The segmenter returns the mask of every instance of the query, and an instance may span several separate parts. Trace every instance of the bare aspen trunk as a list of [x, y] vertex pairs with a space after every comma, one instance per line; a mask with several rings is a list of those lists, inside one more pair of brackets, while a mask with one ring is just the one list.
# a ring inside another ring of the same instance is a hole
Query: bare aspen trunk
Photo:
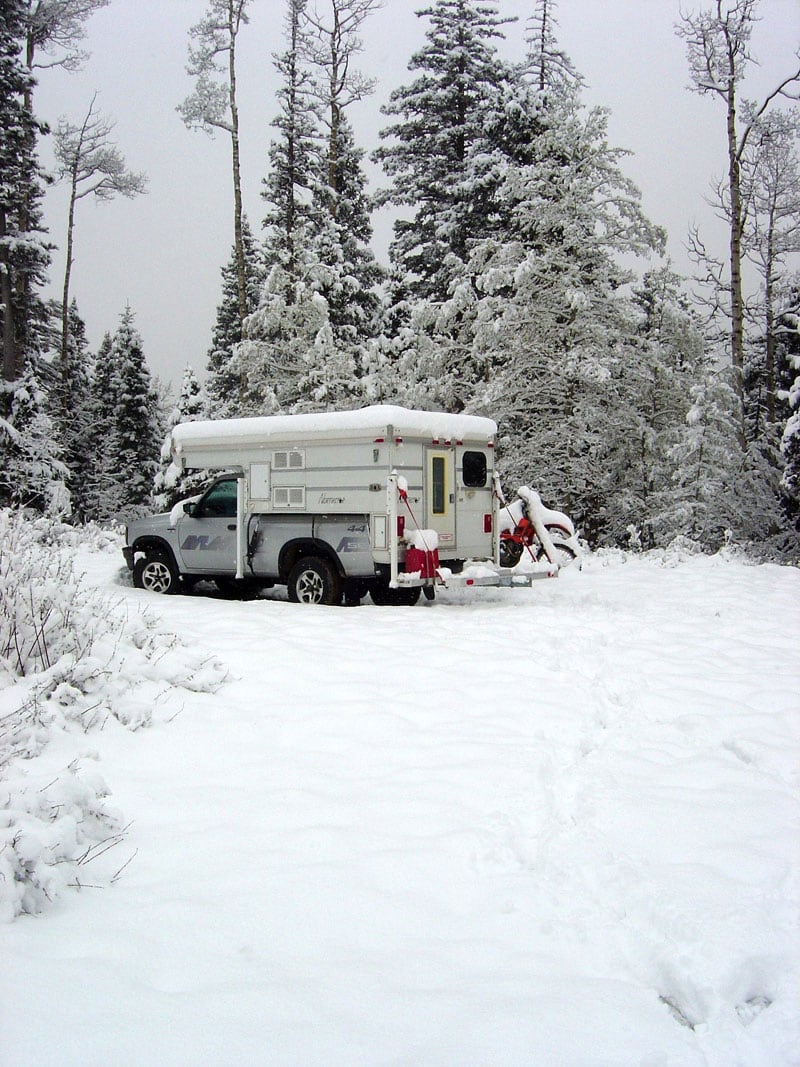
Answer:
[[765, 360], [766, 402], [768, 418], [771, 423], [775, 423], [776, 413], [775, 392], [776, 394], [775, 365], [776, 361], [775, 350], [774, 279], [773, 274], [775, 258], [774, 247], [774, 221], [771, 217], [767, 246], [767, 252], [765, 264], [765, 329], [766, 343]]
[[736, 97], [735, 82], [732, 75], [728, 83], [727, 106], [727, 126], [729, 165], [729, 189], [731, 213], [730, 228], [731, 335], [731, 360], [734, 378], [734, 386], [739, 408], [737, 436], [742, 449], [746, 448], [744, 380], [744, 305], [742, 275], [742, 251], [743, 211], [741, 191], [741, 175], [736, 130]]
[[76, 203], [77, 165], [72, 174], [71, 191], [68, 214], [65, 272], [63, 288], [61, 316], [61, 351], [62, 371], [67, 367], [67, 358], [69, 327], [69, 296], [71, 273], [73, 263], [74, 229], [75, 203]]
[[234, 25], [234, 0], [229, 0], [228, 10], [229, 14], [230, 43], [229, 56], [229, 94], [231, 118], [232, 161], [234, 193], [234, 238], [237, 274], [237, 288], [239, 319], [242, 324], [247, 314], [246, 277], [242, 227], [242, 218], [243, 214], [240, 169], [240, 156], [238, 110], [236, 96], [235, 42], [236, 36]]
[[340, 66], [342, 59], [339, 51], [340, 31], [340, 17], [338, 5], [334, 4], [333, 16], [334, 23], [330, 38], [331, 64], [331, 77], [330, 131], [328, 167], [328, 184], [332, 193], [331, 200], [331, 215], [336, 218], [338, 210], [338, 197], [339, 187], [338, 164], [339, 136], [341, 120], [341, 115], [338, 99], [338, 92], [340, 84]]

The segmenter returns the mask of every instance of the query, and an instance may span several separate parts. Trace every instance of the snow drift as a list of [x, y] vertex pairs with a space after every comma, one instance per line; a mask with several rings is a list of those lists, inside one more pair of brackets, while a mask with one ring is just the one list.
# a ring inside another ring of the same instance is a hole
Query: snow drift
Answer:
[[[609, 552], [532, 589], [446, 593], [418, 608], [312, 609], [269, 598], [243, 604], [205, 595], [155, 599], [131, 589], [115, 555], [83, 551], [89, 583], [136, 614], [144, 607], [181, 641], [162, 657], [153, 682], [159, 698], [145, 728], [133, 733], [112, 716], [86, 734], [72, 721], [41, 751], [17, 765], [30, 778], [92, 750], [91, 765], [128, 828], [121, 861], [133, 857], [112, 887], [66, 891], [41, 912], [0, 928], [1, 1064], [16, 1064], [32, 1055], [62, 1064], [269, 1064], [620, 1067], [787, 1067], [798, 1062], [798, 731], [800, 574], [794, 569], [676, 553], [637, 558]], [[231, 673], [223, 687], [165, 685], [170, 669], [179, 684], [189, 650], [193, 670], [221, 661]], [[116, 673], [127, 679], [148, 667], [124, 647]]]

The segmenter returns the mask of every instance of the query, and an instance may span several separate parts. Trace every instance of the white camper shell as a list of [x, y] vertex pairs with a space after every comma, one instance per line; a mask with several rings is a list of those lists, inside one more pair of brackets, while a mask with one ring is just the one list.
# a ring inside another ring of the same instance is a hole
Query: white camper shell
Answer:
[[[499, 498], [494, 459], [497, 425], [489, 418], [412, 410], [379, 404], [355, 411], [188, 422], [172, 429], [172, 462], [181, 470], [225, 471], [220, 479], [235, 496], [235, 523], [230, 511], [213, 536], [200, 524], [213, 513], [199, 503], [176, 508], [170, 520], [175, 542], [170, 547], [182, 576], [235, 577], [242, 581], [288, 584], [291, 598], [338, 602], [343, 591], [353, 601], [368, 591], [378, 602], [413, 602], [421, 587], [431, 597], [435, 585], [529, 585], [533, 577], [554, 573], [548, 563], [521, 575], [499, 568]], [[322, 561], [335, 575], [333, 596], [311, 595], [316, 572], [303, 561]]]

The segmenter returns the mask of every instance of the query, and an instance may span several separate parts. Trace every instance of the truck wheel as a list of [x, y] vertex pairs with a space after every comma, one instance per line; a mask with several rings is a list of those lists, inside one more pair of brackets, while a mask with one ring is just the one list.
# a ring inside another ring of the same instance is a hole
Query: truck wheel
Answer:
[[161, 551], [149, 549], [143, 558], [139, 558], [134, 564], [133, 575], [134, 586], [151, 592], [170, 594], [177, 590], [179, 581], [179, 574], [172, 558], [166, 553]]
[[379, 606], [413, 606], [418, 602], [420, 595], [420, 587], [417, 586], [393, 589], [387, 585], [379, 584], [373, 586], [370, 591], [372, 602]]
[[290, 572], [287, 583], [289, 600], [294, 603], [336, 605], [340, 603], [342, 598], [342, 580], [329, 561], [315, 557], [309, 557], [299, 561]]
[[221, 594], [230, 599], [252, 600], [256, 598], [260, 592], [261, 586], [259, 582], [250, 580], [246, 578], [238, 579], [226, 576], [214, 577], [214, 583]]

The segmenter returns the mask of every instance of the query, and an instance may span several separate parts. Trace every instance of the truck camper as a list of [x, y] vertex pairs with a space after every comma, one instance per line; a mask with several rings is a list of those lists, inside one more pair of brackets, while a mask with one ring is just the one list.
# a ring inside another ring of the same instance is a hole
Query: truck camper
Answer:
[[138, 587], [168, 593], [207, 578], [226, 590], [286, 585], [291, 601], [323, 604], [356, 603], [367, 593], [378, 604], [414, 604], [422, 593], [432, 599], [437, 585], [529, 585], [533, 578], [557, 573], [557, 553], [525, 567], [500, 567], [500, 556], [504, 506], [495, 469], [496, 424], [488, 418], [378, 405], [351, 411], [189, 422], [172, 429], [172, 461], [177, 470], [219, 472], [203, 494], [175, 506], [170, 514], [129, 523], [124, 554]]

